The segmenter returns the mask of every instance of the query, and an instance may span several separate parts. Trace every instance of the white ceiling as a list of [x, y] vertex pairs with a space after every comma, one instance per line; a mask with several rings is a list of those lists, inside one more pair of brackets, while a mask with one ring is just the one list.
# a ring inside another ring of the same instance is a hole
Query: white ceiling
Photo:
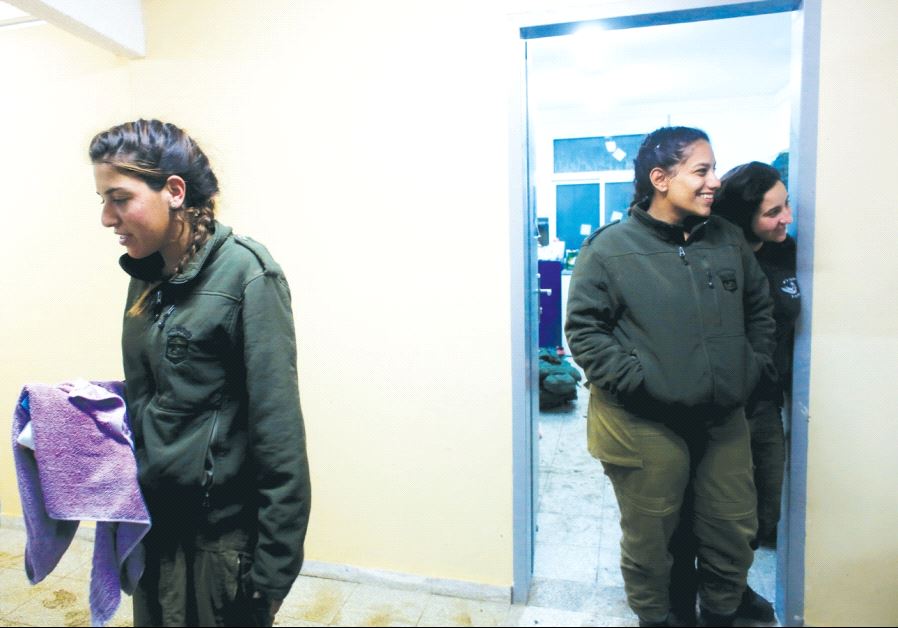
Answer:
[[776, 14], [630, 29], [579, 32], [573, 35], [536, 39], [528, 41], [528, 87], [532, 104], [543, 110], [562, 108], [572, 109], [602, 100], [612, 100], [615, 107], [656, 102], [711, 100], [724, 96], [728, 98], [776, 96], [788, 88], [792, 13]]
[[14, 7], [0, 0], [0, 26], [20, 23], [24, 21], [29, 21], [34, 19], [29, 14]]

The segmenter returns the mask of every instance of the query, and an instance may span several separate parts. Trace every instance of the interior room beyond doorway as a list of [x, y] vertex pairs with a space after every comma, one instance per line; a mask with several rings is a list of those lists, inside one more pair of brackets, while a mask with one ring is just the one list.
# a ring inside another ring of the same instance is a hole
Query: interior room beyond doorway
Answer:
[[[790, 137], [790, 71], [792, 14], [775, 14], [609, 31], [591, 30], [565, 36], [536, 39], [527, 41], [528, 103], [532, 164], [530, 174], [540, 232], [540, 348], [573, 362], [562, 332], [569, 277], [583, 239], [596, 229], [625, 217], [632, 195], [632, 159], [646, 133], [663, 125], [683, 125], [701, 128], [711, 136], [720, 175], [737, 164], [755, 160], [774, 164], [788, 177], [788, 152]], [[620, 571], [620, 533], [616, 500], [598, 462], [586, 450], [587, 389], [579, 384], [571, 401], [542, 408], [539, 415], [538, 462], [534, 461], [538, 490], [534, 516], [536, 526], [534, 564], [530, 603], [584, 613], [584, 621], [637, 625], [627, 606]], [[749, 577], [751, 586], [773, 602], [776, 592], [776, 550], [760, 549]]]

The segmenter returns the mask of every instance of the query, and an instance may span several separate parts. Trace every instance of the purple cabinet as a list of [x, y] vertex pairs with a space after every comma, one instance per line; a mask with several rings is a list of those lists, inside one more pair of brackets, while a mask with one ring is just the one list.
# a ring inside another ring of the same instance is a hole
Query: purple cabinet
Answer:
[[563, 265], [561, 261], [545, 260], [539, 260], [538, 265], [540, 294], [539, 299], [540, 308], [539, 325], [539, 347], [553, 347], [562, 346], [561, 307], [561, 273]]

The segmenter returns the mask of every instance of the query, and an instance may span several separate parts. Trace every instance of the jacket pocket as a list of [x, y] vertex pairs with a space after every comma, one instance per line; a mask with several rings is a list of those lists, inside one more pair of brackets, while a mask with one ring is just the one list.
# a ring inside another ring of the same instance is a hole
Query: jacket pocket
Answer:
[[708, 352], [711, 359], [712, 374], [714, 385], [714, 404], [727, 409], [743, 405], [760, 379], [760, 369], [751, 346], [744, 334], [713, 337], [707, 340]]
[[216, 317], [203, 317], [185, 307], [183, 311], [176, 312], [162, 333], [160, 341], [156, 379], [156, 405], [165, 410], [181, 413], [197, 413], [221, 406], [222, 390], [228, 376], [227, 370], [230, 357], [230, 346], [227, 334], [222, 330], [220, 322]]
[[587, 419], [587, 446], [592, 456], [604, 462], [627, 467], [642, 467], [642, 459], [630, 430], [631, 416], [613, 396], [594, 385], [591, 385]]

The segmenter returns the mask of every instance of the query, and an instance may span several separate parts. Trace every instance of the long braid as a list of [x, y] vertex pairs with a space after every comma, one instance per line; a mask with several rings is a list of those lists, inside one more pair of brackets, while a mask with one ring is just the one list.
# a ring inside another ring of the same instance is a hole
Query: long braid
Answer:
[[214, 207], [200, 207], [198, 208], [187, 208], [183, 210], [183, 216], [192, 233], [190, 243], [185, 252], [174, 269], [173, 276], [181, 273], [190, 261], [202, 247], [214, 231]]

